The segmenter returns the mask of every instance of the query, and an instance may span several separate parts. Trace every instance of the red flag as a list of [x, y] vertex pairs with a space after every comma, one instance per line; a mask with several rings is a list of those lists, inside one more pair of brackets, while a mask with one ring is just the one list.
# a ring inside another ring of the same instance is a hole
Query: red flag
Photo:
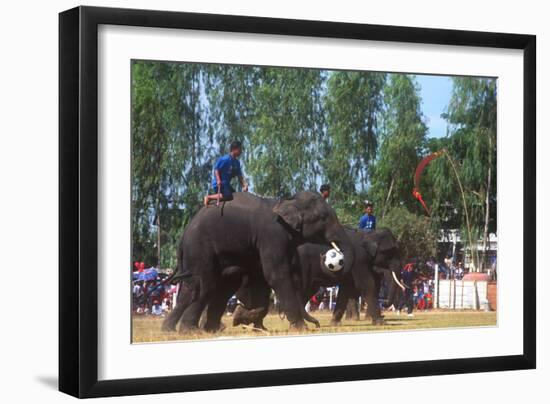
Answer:
[[414, 187], [412, 193], [415, 198], [421, 203], [425, 210], [429, 217], [430, 216], [430, 212], [425, 202], [424, 201], [420, 192], [420, 178], [423, 171], [428, 164], [434, 159], [443, 155], [443, 151], [439, 151], [431, 154], [423, 158], [418, 165], [415, 172], [414, 181]]

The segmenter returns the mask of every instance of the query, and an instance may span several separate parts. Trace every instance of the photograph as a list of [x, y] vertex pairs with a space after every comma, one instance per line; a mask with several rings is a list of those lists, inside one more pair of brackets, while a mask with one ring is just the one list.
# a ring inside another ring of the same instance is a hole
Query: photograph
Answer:
[[291, 404], [315, 400], [402, 403], [417, 399], [452, 404], [521, 402], [532, 396], [548, 396], [545, 388], [550, 377], [550, 326], [541, 288], [550, 283], [544, 252], [550, 241], [549, 181], [550, 113], [550, 26], [544, 2], [461, 1], [453, 7], [436, 0], [378, 2], [281, 0], [132, 1], [94, 0], [88, 6], [71, 0], [51, 1], [2, 2], [2, 111], [0, 143], [3, 275], [18, 282], [3, 289], [1, 361], [3, 403], [63, 404], [86, 398], [101, 403], [157, 404], [180, 399], [186, 403]]
[[[118, 291], [131, 299], [131, 343], [323, 335], [335, 333], [365, 333], [497, 326], [498, 235], [497, 230], [497, 78], [395, 72], [131, 59], [131, 103], [131, 259], [128, 263], [128, 289]], [[512, 217], [521, 212], [505, 212]]]

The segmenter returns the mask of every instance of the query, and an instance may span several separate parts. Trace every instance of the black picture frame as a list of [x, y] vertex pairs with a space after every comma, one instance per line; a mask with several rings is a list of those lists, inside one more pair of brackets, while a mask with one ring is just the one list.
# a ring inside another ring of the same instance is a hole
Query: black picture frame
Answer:
[[[110, 8], [78, 7], [59, 14], [59, 303], [59, 390], [77, 397], [96, 397], [314, 383], [525, 369], [533, 369], [536, 365], [536, 168], [536, 36], [528, 35], [402, 27], [316, 21]], [[291, 369], [98, 381], [98, 272], [98, 64], [98, 28], [100, 24], [201, 30], [398, 42], [517, 49], [524, 51], [523, 128], [523, 201], [524, 207], [523, 252], [523, 355], [474, 358]]]

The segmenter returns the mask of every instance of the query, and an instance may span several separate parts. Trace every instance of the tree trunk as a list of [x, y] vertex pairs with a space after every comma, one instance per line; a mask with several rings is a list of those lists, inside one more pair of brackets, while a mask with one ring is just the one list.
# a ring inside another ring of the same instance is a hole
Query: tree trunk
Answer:
[[160, 271], [161, 265], [161, 231], [160, 214], [160, 210], [157, 204], [157, 269], [159, 269]]
[[383, 218], [385, 214], [387, 209], [393, 188], [394, 184], [394, 177], [392, 177], [392, 178], [388, 192], [384, 205], [381, 217]]
[[492, 179], [492, 174], [491, 165], [489, 165], [487, 176], [487, 189], [485, 197], [485, 219], [484, 223], [483, 244], [483, 251], [481, 263], [482, 267], [486, 266], [487, 253], [487, 249], [488, 243], [490, 246], [489, 239], [489, 224], [490, 202], [490, 198], [489, 198]]

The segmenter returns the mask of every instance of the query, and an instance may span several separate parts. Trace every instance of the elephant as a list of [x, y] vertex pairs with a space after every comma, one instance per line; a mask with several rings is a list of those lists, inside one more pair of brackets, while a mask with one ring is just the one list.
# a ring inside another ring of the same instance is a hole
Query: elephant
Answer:
[[[367, 251], [375, 278], [375, 285], [374, 292], [376, 299], [380, 293], [381, 283], [384, 278], [389, 289], [390, 301], [398, 299], [399, 292], [405, 288], [400, 279], [401, 275], [402, 262], [398, 242], [392, 233], [389, 229], [383, 229], [367, 232], [356, 229], [347, 229], [348, 232], [354, 232], [355, 236], [359, 238], [361, 246]], [[352, 284], [348, 281], [341, 284], [332, 320], [333, 325], [338, 324], [346, 310], [350, 300], [357, 300], [360, 295], [365, 293], [359, 283], [364, 281], [362, 274], [364, 269], [356, 265], [354, 268], [354, 283]], [[326, 268], [321, 267], [326, 273]]]
[[[214, 319], [222, 315], [226, 302], [241, 285], [244, 276], [254, 282], [263, 282], [263, 289], [272, 288], [276, 292], [291, 327], [300, 329], [305, 327], [302, 308], [295, 291], [291, 270], [291, 263], [298, 246], [306, 242], [312, 242], [332, 245], [343, 252], [346, 262], [341, 272], [345, 274], [350, 273], [354, 260], [354, 248], [348, 234], [338, 220], [334, 211], [318, 193], [304, 191], [286, 199], [269, 199], [246, 193], [235, 193], [233, 200], [224, 202], [220, 206], [203, 207], [193, 218], [184, 231], [178, 248], [177, 269], [174, 280], [183, 281], [192, 289], [193, 298], [186, 302], [187, 296], [179, 297], [176, 306], [163, 323], [163, 330], [175, 330], [177, 322], [180, 321], [180, 333], [197, 328], [202, 311], [208, 304], [208, 317]], [[207, 320], [207, 327], [215, 328], [219, 321]]]
[[[367, 233], [362, 231], [348, 228], [346, 231], [353, 242], [355, 253], [355, 260], [350, 273], [342, 274], [331, 272], [324, 266], [323, 262], [327, 247], [322, 245], [307, 243], [298, 246], [294, 264], [294, 284], [303, 307], [312, 295], [318, 291], [321, 286], [332, 286], [339, 285], [339, 291], [331, 323], [335, 325], [339, 324], [345, 312], [349, 300], [357, 298], [361, 295], [365, 295], [367, 300], [367, 314], [372, 318], [374, 325], [383, 323], [377, 300], [379, 294], [382, 277], [386, 277], [399, 288], [404, 288], [399, 280], [400, 276], [401, 263], [397, 241], [390, 230], [384, 229]], [[267, 310], [260, 310], [263, 306], [256, 304], [246, 297], [253, 292], [250, 290], [261, 288], [261, 284], [249, 283], [245, 280], [237, 292], [237, 296], [246, 308], [240, 309], [234, 318], [233, 325], [254, 323], [255, 328], [263, 328], [263, 318], [267, 314]], [[319, 321], [305, 312], [304, 318], [319, 327]], [[255, 294], [262, 294], [257, 289]]]

